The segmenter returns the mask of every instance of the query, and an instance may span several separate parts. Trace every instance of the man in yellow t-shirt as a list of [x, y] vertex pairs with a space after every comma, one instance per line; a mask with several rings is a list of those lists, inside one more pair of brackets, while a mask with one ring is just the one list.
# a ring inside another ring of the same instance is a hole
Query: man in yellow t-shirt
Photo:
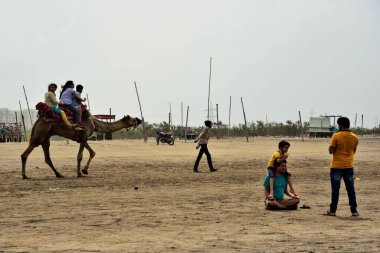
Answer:
[[330, 172], [330, 176], [332, 192], [330, 208], [324, 215], [331, 216], [336, 216], [336, 212], [339, 198], [339, 194], [341, 179], [343, 179], [345, 183], [349, 199], [349, 203], [352, 215], [353, 216], [358, 216], [355, 190], [354, 185], [354, 157], [358, 144], [358, 138], [354, 133], [350, 131], [350, 123], [349, 119], [345, 117], [340, 117], [337, 122], [340, 131], [333, 135], [329, 149], [329, 153], [333, 155]]

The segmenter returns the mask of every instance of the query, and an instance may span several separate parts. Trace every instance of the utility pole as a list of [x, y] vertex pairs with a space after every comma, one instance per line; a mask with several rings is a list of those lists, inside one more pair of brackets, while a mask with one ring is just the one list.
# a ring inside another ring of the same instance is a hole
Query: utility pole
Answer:
[[168, 120], [169, 130], [170, 132], [171, 126], [171, 113], [169, 112], [168, 116]]
[[228, 138], [230, 138], [230, 127], [231, 113], [231, 97], [230, 95], [229, 108], [229, 116], [228, 131]]
[[21, 118], [22, 122], [24, 131], [24, 139], [26, 143], [27, 140], [27, 134], [25, 124], [24, 116], [22, 112], [21, 103], [19, 99], [20, 112], [21, 116]]
[[143, 132], [144, 136], [144, 142], [147, 142], [147, 137], [146, 132], [144, 119], [142, 111], [141, 104], [138, 91], [137, 89], [137, 85], [136, 82], [134, 82], [137, 96], [139, 104], [142, 121]]
[[217, 139], [221, 138], [220, 137], [219, 128], [219, 124], [218, 109], [218, 104], [216, 104], [216, 108], [217, 118]]
[[246, 138], [247, 142], [249, 142], [248, 135], [248, 130], [247, 125], [246, 116], [244, 108], [243, 100], [241, 96], [241, 101], [243, 112], [244, 117], [245, 125]]
[[26, 93], [24, 85], [23, 88], [26, 101], [29, 114], [30, 117], [31, 127], [33, 127], [33, 122], [29, 106], [28, 101], [28, 99]]
[[299, 110], [299, 119], [301, 132], [302, 142], [304, 142], [303, 129], [303, 125], [301, 117], [301, 113]]
[[169, 132], [171, 130], [172, 120], [172, 116], [171, 103], [169, 103], [170, 110], [169, 115]]
[[210, 64], [209, 79], [208, 95], [208, 106], [207, 119], [210, 120], [209, 115], [210, 117], [210, 93], [211, 79], [212, 63], [212, 57], [210, 57]]
[[362, 113], [361, 118], [361, 127], [362, 137], [364, 137], [364, 131], [363, 124], [364, 120], [364, 116]]
[[181, 102], [181, 137], [183, 137], [183, 102]]
[[188, 122], [189, 108], [189, 106], [187, 106], [186, 122], [185, 133], [185, 143], [187, 140], [187, 136]]

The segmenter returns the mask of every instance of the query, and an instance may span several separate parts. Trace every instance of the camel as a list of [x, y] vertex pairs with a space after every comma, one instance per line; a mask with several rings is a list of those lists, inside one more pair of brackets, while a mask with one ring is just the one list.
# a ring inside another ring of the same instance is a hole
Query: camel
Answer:
[[[91, 115], [84, 117], [82, 121], [84, 126], [84, 131], [76, 131], [73, 129], [69, 128], [61, 121], [53, 119], [48, 119], [41, 117], [37, 120], [33, 126], [29, 145], [21, 156], [22, 164], [22, 179], [29, 179], [26, 175], [26, 161], [32, 150], [40, 145], [42, 146], [45, 158], [45, 161], [53, 171], [58, 179], [64, 177], [56, 169], [51, 161], [49, 149], [50, 145], [50, 136], [57, 135], [76, 141], [80, 143], [79, 151], [77, 157], [77, 176], [82, 178], [83, 174], [88, 174], [88, 169], [91, 161], [96, 154], [89, 145], [87, 141], [94, 131], [104, 133], [117, 131], [126, 128], [137, 127], [142, 121], [138, 118], [134, 118], [129, 116], [125, 116], [121, 119], [115, 122], [110, 123], [101, 121], [96, 119]], [[81, 174], [80, 166], [83, 156], [83, 151], [85, 147], [89, 152], [90, 156], [85, 167], [83, 168]]]

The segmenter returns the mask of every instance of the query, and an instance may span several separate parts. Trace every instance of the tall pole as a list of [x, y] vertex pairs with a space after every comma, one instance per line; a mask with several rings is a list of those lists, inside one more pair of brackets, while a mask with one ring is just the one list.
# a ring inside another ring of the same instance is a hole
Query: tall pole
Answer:
[[172, 121], [172, 116], [171, 103], [169, 103], [170, 110], [169, 115], [169, 131], [171, 129]]
[[189, 106], [187, 106], [186, 122], [185, 133], [185, 143], [187, 139], [187, 134], [188, 124], [188, 120], [189, 110]]
[[299, 110], [299, 116], [300, 128], [301, 132], [302, 142], [304, 142], [303, 130], [303, 126], [301, 117], [301, 113]]
[[147, 142], [147, 138], [146, 134], [145, 125], [144, 119], [142, 111], [141, 104], [138, 91], [137, 89], [137, 85], [136, 82], [134, 82], [137, 96], [139, 104], [141, 116], [143, 130], [144, 138], [144, 142]]
[[364, 120], [364, 116], [362, 113], [361, 118], [361, 127], [362, 137], [364, 137], [364, 131], [363, 124]]
[[91, 112], [90, 107], [90, 103], [89, 98], [87, 93], [86, 92], [87, 103], [89, 112], [90, 110]]
[[269, 137], [269, 133], [268, 130], [269, 132], [268, 118], [267, 113], [266, 116], [266, 131], [267, 137]]
[[229, 116], [228, 131], [228, 139], [230, 136], [230, 127], [231, 113], [231, 97], [230, 95], [229, 108]]
[[[110, 128], [109, 127], [108, 135], [108, 139], [111, 140], [112, 140], [112, 133]], [[112, 110], [113, 109], [109, 108], [109, 117], [110, 115], [109, 119], [109, 123], [111, 123], [112, 119], [111, 121]]]
[[248, 130], [247, 125], [246, 116], [244, 108], [243, 100], [241, 96], [241, 101], [243, 112], [244, 117], [245, 125], [246, 138], [247, 142], [249, 142], [248, 135]]
[[28, 102], [28, 99], [26, 93], [24, 85], [23, 88], [26, 101], [29, 114], [30, 117], [31, 127], [33, 127], [33, 123], [31, 114]]
[[217, 118], [217, 139], [221, 138], [220, 137], [219, 130], [219, 124], [218, 109], [218, 104], [216, 104], [216, 108]]
[[212, 63], [212, 57], [210, 57], [210, 64], [209, 79], [208, 95], [208, 105], [207, 118], [209, 121], [210, 117], [209, 119], [210, 113], [210, 93], [211, 79]]
[[26, 130], [24, 117], [22, 112], [21, 103], [19, 99], [20, 112], [23, 125], [24, 133], [24, 140], [27, 141], [27, 135]]
[[168, 120], [169, 124], [168, 122], [169, 128], [169, 132], [171, 128], [171, 113], [169, 112], [168, 116]]
[[357, 123], [357, 112], [355, 115], [355, 119], [354, 126], [356, 129]]
[[16, 131], [18, 132], [17, 141], [17, 142], [21, 142], [21, 129], [19, 129], [18, 121], [17, 112], [15, 112], [15, 122], [16, 120], [15, 124], [16, 122], [15, 126], [17, 130], [20, 130], [20, 132]]
[[181, 138], [183, 135], [183, 102], [181, 102]]

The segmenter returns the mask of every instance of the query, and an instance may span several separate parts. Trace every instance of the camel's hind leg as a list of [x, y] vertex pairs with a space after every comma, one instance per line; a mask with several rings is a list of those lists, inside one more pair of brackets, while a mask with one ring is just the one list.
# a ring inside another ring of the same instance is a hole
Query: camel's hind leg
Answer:
[[80, 167], [81, 162], [83, 158], [83, 152], [85, 145], [85, 143], [81, 143], [80, 146], [79, 151], [77, 157], [77, 177], [82, 177], [83, 175], [81, 174]]
[[29, 179], [26, 175], [26, 162], [29, 155], [33, 150], [35, 148], [34, 145], [30, 144], [29, 144], [28, 148], [25, 150], [21, 156], [22, 164], [22, 178], [25, 179]]
[[93, 159], [96, 154], [96, 152], [91, 148], [87, 142], [85, 143], [85, 147], [89, 152], [90, 156], [85, 167], [84, 168], [83, 170], [82, 168], [82, 173], [86, 174], [87, 176], [88, 172], [88, 169], [92, 159]]
[[50, 155], [50, 150], [49, 152], [50, 145], [50, 141], [48, 140], [42, 144], [42, 146], [45, 158], [45, 161], [53, 171], [55, 174], [57, 178], [63, 178], [63, 174], [62, 176], [55, 168], [51, 160]]

